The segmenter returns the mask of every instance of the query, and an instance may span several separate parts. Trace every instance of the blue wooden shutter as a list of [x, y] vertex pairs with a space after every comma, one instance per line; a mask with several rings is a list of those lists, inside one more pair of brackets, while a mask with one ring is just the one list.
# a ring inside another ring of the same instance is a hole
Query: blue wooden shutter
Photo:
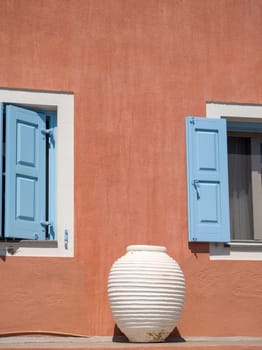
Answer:
[[43, 114], [24, 108], [8, 105], [6, 108], [6, 179], [5, 202], [5, 237], [19, 238], [24, 239], [37, 239], [41, 240], [45, 239], [45, 227], [40, 223], [45, 221], [46, 201], [46, 137], [42, 130], [45, 129], [45, 117]]
[[[2, 231], [2, 205], [3, 187], [3, 175], [2, 177], [3, 169], [3, 124], [4, 112], [4, 108], [3, 103], [0, 103], [0, 197], [0, 228]], [[1, 231], [0, 235], [0, 237], [2, 233]]]
[[215, 119], [197, 118], [187, 117], [186, 122], [187, 146], [187, 164], [188, 186], [189, 241], [210, 242], [228, 242], [230, 239], [229, 216], [228, 174], [227, 159], [227, 146], [226, 121], [222, 119]]

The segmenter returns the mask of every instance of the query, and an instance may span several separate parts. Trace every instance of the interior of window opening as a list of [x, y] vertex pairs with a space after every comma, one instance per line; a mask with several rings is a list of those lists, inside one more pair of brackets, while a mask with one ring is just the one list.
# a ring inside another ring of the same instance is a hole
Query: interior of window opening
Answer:
[[262, 241], [262, 221], [261, 217], [262, 197], [262, 133], [230, 131], [228, 133], [228, 160], [229, 182], [230, 219], [231, 233], [231, 241]]

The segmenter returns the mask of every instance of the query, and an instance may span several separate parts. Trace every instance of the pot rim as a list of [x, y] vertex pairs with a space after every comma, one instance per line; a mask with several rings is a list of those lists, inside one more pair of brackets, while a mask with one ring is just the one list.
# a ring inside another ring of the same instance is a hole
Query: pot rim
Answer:
[[168, 249], [164, 246], [150, 245], [129, 245], [126, 250], [128, 251], [126, 252], [135, 251], [147, 251], [162, 252], [166, 252], [167, 250]]

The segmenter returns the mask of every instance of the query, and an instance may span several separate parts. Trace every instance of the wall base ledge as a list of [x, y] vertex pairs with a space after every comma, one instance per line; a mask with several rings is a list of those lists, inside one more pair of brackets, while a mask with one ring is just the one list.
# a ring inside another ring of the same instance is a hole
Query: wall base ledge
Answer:
[[82, 349], [89, 350], [93, 349], [100, 350], [115, 349], [119, 350], [134, 349], [146, 350], [147, 349], [160, 350], [164, 349], [175, 350], [189, 347], [193, 350], [198, 350], [202, 349], [207, 350], [223, 350], [230, 350], [243, 349], [253, 350], [262, 349], [262, 337], [249, 337], [245, 336], [223, 337], [196, 337], [174, 338], [169, 338], [167, 342], [163, 343], [131, 343], [125, 342], [123, 338], [119, 337], [113, 341], [111, 337], [96, 336], [90, 337], [85, 337], [39, 336], [0, 336], [0, 349], [10, 350], [27, 349], [41, 350], [50, 349], [48, 350], [64, 349], [77, 350]]

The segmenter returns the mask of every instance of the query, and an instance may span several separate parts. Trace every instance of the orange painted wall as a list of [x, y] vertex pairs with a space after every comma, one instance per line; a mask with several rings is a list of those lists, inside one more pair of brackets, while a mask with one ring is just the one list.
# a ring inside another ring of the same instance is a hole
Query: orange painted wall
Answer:
[[0, 260], [0, 274], [1, 278], [0, 297], [1, 302], [0, 333], [38, 331], [95, 335], [112, 335], [114, 327], [106, 298], [106, 279], [112, 262], [125, 252], [125, 247], [130, 244], [151, 244], [166, 245], [170, 254], [178, 260], [185, 273], [187, 284], [187, 293], [184, 313], [178, 329], [182, 336], [262, 335], [262, 289], [261, 262], [209, 262], [208, 245], [201, 245], [198, 253], [192, 252], [187, 242], [186, 182], [184, 117], [188, 115], [205, 116], [205, 101], [262, 103], [262, 2], [257, 0], [21, 0], [0, 0], [0, 87], [64, 91], [74, 91], [75, 98], [75, 258], [58, 259], [9, 257]]

